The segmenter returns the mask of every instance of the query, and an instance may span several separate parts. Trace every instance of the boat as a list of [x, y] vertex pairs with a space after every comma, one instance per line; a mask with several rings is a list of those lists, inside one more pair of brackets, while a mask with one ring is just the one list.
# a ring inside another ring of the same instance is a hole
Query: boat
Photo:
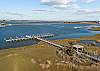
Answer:
[[5, 23], [2, 23], [1, 22], [0, 27], [5, 27], [6, 26]]
[[76, 29], [80, 29], [82, 27], [73, 27]]
[[0, 27], [12, 26], [12, 24], [0, 23]]

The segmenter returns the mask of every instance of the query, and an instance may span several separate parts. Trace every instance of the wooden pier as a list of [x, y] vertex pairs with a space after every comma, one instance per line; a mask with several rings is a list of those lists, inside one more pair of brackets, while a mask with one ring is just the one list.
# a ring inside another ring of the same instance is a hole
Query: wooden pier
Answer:
[[27, 35], [24, 37], [19, 37], [21, 38], [18, 37], [14, 38], [10, 37], [9, 39], [3, 39], [7, 42], [12, 42], [23, 41], [28, 40], [32, 40], [34, 36], [44, 38], [52, 37], [56, 35], [48, 33], [47, 34], [43, 34], [33, 35]]
[[[44, 35], [38, 35], [34, 36], [36, 35], [30, 36], [26, 35], [26, 37], [13, 39], [11, 38], [5, 41], [8, 42], [12, 42], [22, 40], [32, 39], [36, 39], [40, 41], [42, 41], [49, 44], [61, 49], [63, 52], [64, 53], [65, 52], [66, 54], [66, 51], [64, 51], [66, 47], [67, 49], [67, 47], [62, 46], [58, 44], [51, 42], [45, 39], [42, 38], [45, 37], [53, 37], [55, 35], [53, 34], [48, 34]], [[84, 56], [97, 62], [99, 61], [100, 63], [100, 56], [98, 55], [94, 56], [96, 55], [90, 55], [83, 52], [77, 51], [76, 52], [78, 56]], [[75, 48], [75, 47], [74, 46], [74, 48]]]
[[[83, 52], [76, 51], [77, 55], [80, 56], [84, 56], [92, 60], [97, 62], [98, 60], [100, 63], [100, 56], [98, 55], [94, 56], [96, 55], [90, 55]], [[56, 47], [61, 49], [61, 51], [62, 49], [64, 53], [66, 51], [64, 51], [66, 47], [60, 45], [49, 41], [38, 37], [34, 36], [35, 39], [45, 42], [51, 45], [56, 46]], [[74, 48], [75, 48], [75, 47], [74, 46]]]

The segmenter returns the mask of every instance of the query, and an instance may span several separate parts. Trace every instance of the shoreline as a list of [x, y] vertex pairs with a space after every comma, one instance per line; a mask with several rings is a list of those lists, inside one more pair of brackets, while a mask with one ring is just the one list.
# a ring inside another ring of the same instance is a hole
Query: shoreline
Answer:
[[5, 22], [3, 23], [10, 22], [15, 22], [22, 23], [20, 22], [29, 23], [59, 23], [72, 24], [99, 24], [99, 21], [57, 21], [59, 20], [55, 21], [57, 20], [53, 21], [49, 21], [39, 20], [0, 20], [0, 22]]
[[[80, 42], [82, 40], [93, 40], [99, 43], [100, 43], [100, 39], [97, 38], [100, 38], [100, 34], [98, 34], [94, 36], [81, 37], [79, 38], [68, 38], [55, 40], [47, 40], [58, 44], [61, 44], [65, 42], [67, 43], [70, 42]], [[40, 43], [44, 43], [45, 46], [46, 43], [40, 41], [39, 43], [25, 46], [21, 47], [15, 47], [17, 48], [21, 48], [26, 47], [30, 46], [28, 47], [33, 46], [34, 48], [34, 46], [39, 44], [40, 46]], [[10, 48], [4, 48], [0, 50], [9, 49], [15, 49], [13, 48], [12, 48], [8, 47]]]
[[[80, 61], [81, 59], [77, 59], [73, 58], [76, 60], [72, 60], [72, 56], [68, 56], [67, 60], [65, 61], [63, 61], [57, 56], [56, 51], [57, 51], [56, 47], [50, 45], [44, 42], [41, 42], [40, 40], [40, 42], [34, 45], [27, 46], [16, 48], [12, 48], [1, 50], [0, 51], [0, 60], [1, 64], [0, 65], [0, 69], [4, 71], [11, 71], [10, 67], [11, 69], [12, 67], [12, 69], [17, 67], [18, 69], [19, 67], [19, 71], [25, 71], [23, 70], [32, 71], [36, 71], [47, 70], [47, 69], [43, 69], [44, 67], [42, 69], [42, 66], [46, 65], [50, 65], [48, 69], [50, 70], [50, 71], [54, 70], [55, 71], [63, 71], [64, 67], [65, 69], [65, 71], [67, 71], [75, 69], [79, 71], [82, 70], [80, 71], [85, 71], [89, 70], [89, 71], [93, 70], [94, 71], [95, 69], [99, 69], [100, 65], [99, 66], [99, 62], [95, 64], [96, 63], [93, 63], [90, 61], [88, 61], [84, 63], [85, 62], [81, 63], [75, 62], [73, 61], [78, 61], [78, 60]], [[70, 44], [72, 43], [70, 42], [80, 42], [78, 41], [82, 39], [81, 38], [79, 39], [72, 39], [74, 38], [70, 39], [56, 40], [48, 40], [50, 41], [57, 44], [65, 46], [68, 45], [66, 46], [71, 46], [67, 44], [71, 43]], [[97, 51], [98, 54], [100, 54], [100, 48], [93, 46], [92, 47], [92, 48], [90, 48], [91, 46], [90, 45], [88, 49], [86, 46], [88, 45], [82, 45], [85, 46], [88, 51], [88, 52], [92, 52], [93, 53], [95, 51]], [[60, 70], [54, 67], [58, 67], [62, 70]], [[3, 67], [8, 66], [5, 68]], [[100, 35], [96, 35], [99, 36], [100, 36]], [[14, 64], [17, 63], [16, 65]], [[92, 64], [91, 66], [91, 62]], [[23, 67], [24, 65], [24, 69]], [[66, 69], [65, 67], [66, 65]], [[91, 68], [92, 67], [94, 68]]]
[[63, 22], [66, 24], [98, 24], [98, 22], [96, 21], [78, 21], [74, 22]]

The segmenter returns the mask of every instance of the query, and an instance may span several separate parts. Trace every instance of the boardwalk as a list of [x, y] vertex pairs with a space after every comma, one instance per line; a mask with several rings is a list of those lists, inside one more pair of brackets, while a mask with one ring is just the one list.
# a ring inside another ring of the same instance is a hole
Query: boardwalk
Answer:
[[44, 39], [34, 36], [33, 38], [34, 38], [41, 41], [45, 42], [49, 44], [60, 48], [65, 48], [63, 46], [53, 43]]
[[10, 39], [3, 39], [7, 42], [13, 42], [18, 41], [22, 41], [30, 39], [33, 39], [34, 36], [43, 38], [52, 37], [56, 35], [48, 33], [46, 34], [42, 34], [34, 35], [30, 36], [32, 35], [27, 35], [24, 37], [17, 38], [19, 37], [15, 38], [10, 37]]
[[[44, 38], [42, 37], [54, 36], [53, 34], [48, 34], [50, 35], [46, 35], [42, 36], [44, 35], [40, 36], [42, 35], [34, 36], [35, 35], [31, 36], [26, 35], [26, 38], [22, 38], [12, 39], [6, 40], [6, 42], [12, 42], [22, 40], [26, 40], [31, 38], [32, 39], [36, 39], [40, 41], [42, 41], [54, 46], [63, 50], [65, 49], [63, 48], [67, 48], [65, 47], [60, 45], [49, 41], [41, 38]], [[96, 61], [100, 61], [100, 57], [98, 55], [94, 56], [96, 55], [90, 55], [82, 52], [76, 51], [76, 53], [80, 56], [84, 56], [91, 59]], [[62, 51], [64, 52], [66, 51]]]
[[76, 53], [80, 56], [84, 56], [91, 59], [95, 61], [99, 61], [100, 63], [100, 56], [98, 55], [91, 55], [79, 52]]
[[[100, 57], [98, 55], [96, 56], [91, 55], [77, 51], [75, 52], [80, 56], [84, 56], [93, 60], [98, 61], [100, 62]], [[35, 36], [32, 38], [34, 38], [38, 40], [42, 41], [54, 46], [61, 48], [61, 49], [66, 48], [58, 44], [56, 44], [54, 43], [41, 38]]]

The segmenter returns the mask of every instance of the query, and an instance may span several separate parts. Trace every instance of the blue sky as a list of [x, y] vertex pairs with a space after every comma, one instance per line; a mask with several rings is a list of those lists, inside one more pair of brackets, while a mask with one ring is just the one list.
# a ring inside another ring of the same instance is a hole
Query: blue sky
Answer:
[[100, 20], [100, 0], [0, 0], [0, 19], [15, 20]]

